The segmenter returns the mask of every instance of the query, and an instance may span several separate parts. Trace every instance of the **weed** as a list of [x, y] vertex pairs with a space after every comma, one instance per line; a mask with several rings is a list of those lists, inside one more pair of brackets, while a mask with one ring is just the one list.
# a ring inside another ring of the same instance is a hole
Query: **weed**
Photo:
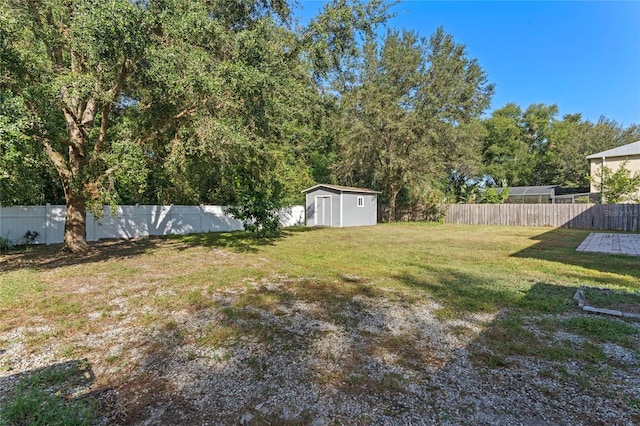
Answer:
[[8, 398], [0, 412], [0, 424], [13, 425], [69, 425], [80, 426], [93, 424], [95, 419], [94, 408], [95, 404], [91, 404], [86, 401], [67, 401], [60, 397], [52, 394], [41, 388], [37, 387], [33, 388], [19, 387], [17, 391]]
[[4, 237], [0, 237], [0, 253], [9, 251], [13, 249], [14, 247], [13, 243], [8, 238]]
[[81, 400], [64, 398], [66, 392], [81, 383], [91, 379], [88, 375], [90, 370], [87, 361], [79, 361], [65, 367], [56, 366], [43, 369], [19, 381], [15, 389], [4, 402], [0, 412], [0, 424], [5, 425], [90, 425], [95, 423], [97, 402], [95, 399], [87, 398]]
[[203, 295], [199, 289], [195, 289], [188, 292], [185, 297], [187, 305], [193, 310], [197, 311], [209, 308], [214, 305], [213, 301], [209, 298]]
[[224, 325], [220, 324], [215, 326], [209, 326], [204, 335], [197, 340], [199, 345], [214, 348], [222, 346], [228, 343], [229, 341], [234, 340], [238, 337], [239, 331], [234, 327]]
[[470, 354], [473, 361], [477, 364], [483, 365], [493, 369], [508, 367], [510, 363], [506, 358], [500, 355], [483, 351], [475, 351]]
[[613, 343], [630, 348], [634, 348], [634, 339], [631, 337], [638, 334], [638, 330], [631, 325], [618, 320], [594, 317], [574, 317], [562, 323], [568, 331], [594, 339], [599, 342], [606, 343]]
[[584, 296], [586, 304], [596, 307], [624, 311], [640, 309], [640, 293], [634, 292], [620, 292], [609, 289], [591, 288], [586, 288], [584, 291]]

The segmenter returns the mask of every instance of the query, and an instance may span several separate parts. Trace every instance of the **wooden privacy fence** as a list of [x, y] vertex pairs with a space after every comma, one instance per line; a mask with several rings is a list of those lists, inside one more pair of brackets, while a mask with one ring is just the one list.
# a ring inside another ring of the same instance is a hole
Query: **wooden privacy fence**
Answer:
[[549, 227], [560, 227], [578, 229], [624, 231], [640, 231], [640, 204], [614, 204], [610, 205], [594, 204], [453, 204], [446, 207], [445, 223], [489, 225]]

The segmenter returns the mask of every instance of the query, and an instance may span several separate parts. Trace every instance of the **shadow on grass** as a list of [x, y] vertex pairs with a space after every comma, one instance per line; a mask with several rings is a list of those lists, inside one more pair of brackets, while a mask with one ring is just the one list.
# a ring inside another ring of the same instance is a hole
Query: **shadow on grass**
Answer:
[[521, 297], [521, 293], [511, 288], [501, 288], [496, 282], [480, 277], [458, 271], [452, 268], [437, 268], [425, 266], [419, 266], [422, 270], [420, 274], [405, 273], [392, 276], [408, 287], [424, 291], [443, 307], [436, 312], [440, 318], [452, 318], [458, 315], [495, 311], [506, 306], [513, 306]]
[[575, 304], [572, 298], [577, 288], [541, 282], [524, 281], [516, 282], [501, 282], [483, 277], [461, 272], [453, 268], [439, 268], [421, 265], [413, 265], [420, 268], [421, 272], [417, 274], [404, 273], [391, 277], [398, 280], [408, 287], [424, 291], [432, 298], [442, 306], [436, 313], [440, 318], [447, 319], [474, 313], [493, 312], [506, 309], [528, 314], [541, 313], [549, 313], [556, 314], [572, 308]]
[[271, 238], [257, 238], [254, 234], [244, 231], [163, 236], [153, 236], [130, 239], [118, 239], [102, 240], [89, 243], [90, 250], [81, 254], [73, 254], [61, 252], [62, 244], [44, 246], [42, 245], [29, 246], [0, 255], [0, 271], [11, 271], [25, 268], [44, 269], [52, 269], [69, 265], [79, 265], [105, 261], [129, 258], [144, 254], [161, 247], [166, 247], [173, 244], [173, 249], [180, 250], [195, 246], [212, 247], [219, 247], [245, 253], [256, 253], [262, 247], [275, 244], [279, 241], [303, 232], [310, 232], [318, 228], [300, 227], [284, 228], [279, 236]]
[[290, 227], [282, 230], [278, 236], [273, 237], [259, 238], [256, 235], [246, 231], [240, 231], [220, 233], [212, 233], [192, 234], [181, 236], [172, 236], [171, 239], [183, 242], [191, 246], [218, 247], [232, 250], [243, 253], [254, 253], [259, 251], [260, 247], [274, 245], [278, 242], [300, 233], [311, 232], [320, 228], [306, 227]]
[[156, 248], [163, 239], [157, 237], [148, 237], [123, 240], [103, 240], [89, 243], [90, 248], [86, 253], [78, 254], [72, 254], [61, 251], [63, 244], [29, 246], [23, 249], [9, 252], [0, 256], [0, 271], [9, 271], [27, 268], [40, 269], [52, 269], [69, 265], [79, 265], [138, 256]]
[[[628, 286], [630, 281], [615, 277], [626, 275], [640, 280], [640, 257], [614, 254], [583, 252], [576, 251], [577, 248], [590, 233], [595, 231], [580, 231], [561, 228], [557, 228], [540, 234], [533, 238], [536, 243], [525, 249], [510, 255], [519, 258], [531, 258], [577, 266], [605, 273], [612, 275], [597, 277], [588, 276], [588, 279], [598, 281], [602, 284]], [[579, 273], [569, 274], [578, 282], [587, 278]]]
[[116, 395], [112, 388], [90, 389], [96, 380], [91, 365], [86, 358], [64, 362], [3, 377], [0, 377], [0, 389], [4, 390], [0, 413], [0, 424], [63, 424], [86, 425], [96, 424], [99, 419], [101, 423], [110, 423], [118, 420]]
[[[468, 424], [478, 419], [472, 413], [482, 413], [487, 424], [516, 424], [525, 413], [530, 424], [564, 423], [567, 414], [580, 419], [586, 409], [591, 423], [602, 423], [612, 411], [626, 422], [630, 419], [629, 395], [608, 399], [609, 405], [591, 403], [614, 389], [595, 372], [588, 378], [562, 372], [563, 363], [616, 366], [582, 329], [592, 329], [590, 320], [572, 326], [562, 314], [574, 311], [573, 288], [540, 282], [522, 282], [522, 291], [500, 288], [500, 283], [445, 267], [396, 276], [407, 288], [402, 291], [383, 289], [371, 282], [349, 279], [288, 279], [251, 286], [240, 292], [222, 292], [191, 314], [203, 324], [197, 329], [189, 319], [167, 322], [161, 332], [150, 336], [143, 343], [145, 358], [131, 380], [118, 390], [130, 404], [124, 424], [195, 424], [202, 423], [231, 424], [245, 418], [247, 424], [439, 424], [443, 423]], [[434, 320], [424, 299], [428, 294], [454, 315]], [[557, 315], [543, 337], [532, 331], [536, 321]], [[556, 330], [574, 333], [581, 338], [559, 341], [554, 338]], [[550, 410], [545, 404], [530, 404], [531, 399], [545, 402], [559, 400], [563, 409]], [[595, 385], [582, 392], [553, 393], [564, 387], [576, 389], [586, 383]], [[498, 316], [478, 319], [465, 318], [465, 314], [485, 312]], [[597, 323], [600, 331], [614, 329], [609, 320]], [[509, 401], [495, 410], [494, 403]], [[470, 411], [459, 410], [462, 401]]]

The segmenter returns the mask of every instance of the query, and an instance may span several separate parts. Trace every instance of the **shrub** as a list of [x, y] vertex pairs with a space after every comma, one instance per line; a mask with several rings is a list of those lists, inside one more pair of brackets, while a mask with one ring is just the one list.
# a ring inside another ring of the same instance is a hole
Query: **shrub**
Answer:
[[246, 193], [241, 197], [237, 206], [231, 207], [227, 210], [233, 217], [242, 221], [244, 226], [245, 230], [256, 234], [259, 238], [272, 237], [279, 235], [281, 227], [280, 220], [277, 212], [280, 206], [278, 202], [274, 200], [266, 193], [262, 191], [255, 191], [251, 193]]
[[12, 243], [9, 239], [4, 237], [0, 237], [0, 253], [3, 252], [8, 251], [13, 249], [14, 247]]

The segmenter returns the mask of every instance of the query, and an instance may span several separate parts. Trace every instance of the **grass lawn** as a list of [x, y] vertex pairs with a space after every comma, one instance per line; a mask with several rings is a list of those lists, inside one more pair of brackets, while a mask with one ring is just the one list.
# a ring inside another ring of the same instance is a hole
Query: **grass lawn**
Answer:
[[[257, 372], [270, 370], [261, 354], [237, 358], [243, 347], [253, 345], [263, 351], [301, 351], [327, 362], [322, 368], [305, 368], [306, 379], [323, 390], [333, 386], [343, 392], [401, 392], [410, 384], [419, 385], [452, 361], [455, 349], [465, 349], [476, 368], [489, 371], [537, 360], [546, 364], [538, 373], [562, 384], [576, 384], [596, 394], [615, 369], [638, 368], [639, 324], [579, 313], [572, 298], [577, 286], [593, 286], [640, 294], [640, 258], [574, 251], [589, 232], [563, 229], [465, 226], [406, 223], [347, 229], [287, 229], [281, 238], [258, 242], [243, 232], [95, 243], [95, 250], [83, 257], [61, 256], [55, 247], [36, 247], [0, 255], [0, 402], [24, 398], [25, 385], [2, 395], [2, 378], [17, 377], [35, 369], [34, 363], [51, 365], [86, 359], [92, 375], [91, 389], [117, 388], [122, 401], [131, 401], [121, 414], [127, 423], [143, 419], [155, 396], [139, 397], [159, 361], [180, 355], [183, 367], [194, 361], [212, 368], [234, 360], [255, 373], [254, 380], [266, 380]], [[332, 354], [317, 346], [338, 331], [357, 335], [357, 342], [340, 354]], [[634, 363], [623, 365], [607, 351], [613, 346], [633, 355]], [[631, 394], [618, 396], [621, 406], [630, 407], [637, 417], [640, 400]], [[363, 367], [376, 359], [385, 373], [377, 376]], [[404, 312], [418, 312], [428, 320], [397, 319]], [[592, 373], [586, 378], [563, 366], [576, 364]], [[433, 337], [426, 324], [436, 324], [440, 337]], [[240, 399], [234, 415], [241, 416], [244, 400]], [[276, 411], [263, 415], [278, 423]], [[100, 403], [88, 404], [101, 415]], [[3, 415], [21, 417], [20, 410]], [[88, 407], [78, 407], [84, 417]]]

